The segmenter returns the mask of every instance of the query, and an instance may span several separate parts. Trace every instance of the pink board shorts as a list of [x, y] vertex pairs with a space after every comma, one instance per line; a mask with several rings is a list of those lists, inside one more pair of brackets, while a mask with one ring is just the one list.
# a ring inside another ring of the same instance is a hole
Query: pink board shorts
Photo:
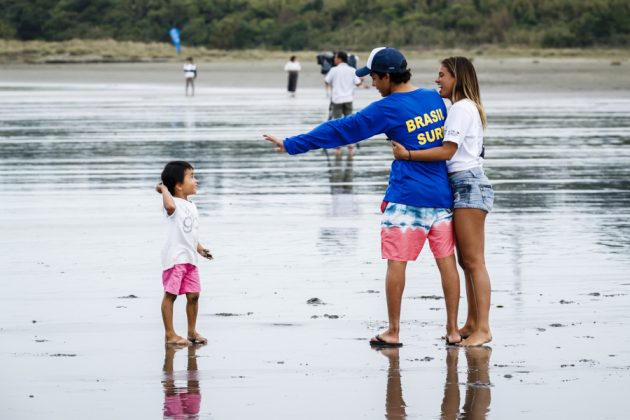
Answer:
[[383, 212], [381, 224], [381, 235], [382, 259], [401, 261], [412, 261], [417, 259], [427, 239], [431, 250], [436, 259], [442, 258], [454, 255], [454, 236], [452, 222], [452, 210], [443, 208], [431, 208], [417, 207], [389, 202], [380, 207]]
[[164, 288], [165, 292], [175, 295], [179, 295], [187, 293], [197, 293], [201, 291], [200, 280], [198, 269], [194, 264], [178, 264], [167, 270], [163, 271], [162, 276]]

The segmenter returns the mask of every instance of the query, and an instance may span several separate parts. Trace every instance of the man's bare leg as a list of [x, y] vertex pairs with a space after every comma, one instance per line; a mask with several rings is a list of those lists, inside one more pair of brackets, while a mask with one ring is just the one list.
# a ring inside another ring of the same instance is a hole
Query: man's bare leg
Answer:
[[400, 348], [383, 348], [378, 350], [382, 354], [389, 359], [389, 365], [387, 378], [387, 384], [386, 401], [385, 405], [386, 409], [386, 419], [406, 419], [406, 404], [403, 398], [401, 380], [399, 357]]
[[458, 376], [458, 356], [459, 348], [451, 346], [447, 348], [446, 362], [447, 372], [444, 390], [444, 394], [441, 406], [441, 419], [446, 420], [455, 420], [458, 418], [460, 402], [460, 396]]
[[402, 297], [405, 285], [405, 274], [407, 262], [403, 261], [388, 260], [388, 265], [386, 279], [386, 294], [388, 313], [389, 327], [386, 331], [379, 334], [380, 338], [388, 343], [399, 343], [400, 319]]
[[443, 291], [447, 315], [446, 334], [446, 341], [453, 344], [458, 343], [462, 340], [459, 332], [457, 319], [458, 315], [458, 308], [460, 296], [460, 288], [459, 279], [454, 254], [447, 257], [436, 259], [437, 266], [440, 272]]

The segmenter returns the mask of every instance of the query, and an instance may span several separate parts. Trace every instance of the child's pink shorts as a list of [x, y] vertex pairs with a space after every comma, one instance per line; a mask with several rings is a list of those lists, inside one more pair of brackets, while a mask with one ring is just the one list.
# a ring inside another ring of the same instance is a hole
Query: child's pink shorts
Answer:
[[[200, 410], [201, 396], [200, 394], [188, 393], [179, 393], [181, 394], [169, 395], [165, 395], [164, 408], [163, 413], [166, 418], [174, 418], [178, 419], [189, 418], [193, 418], [188, 416], [198, 414]], [[197, 419], [197, 416], [193, 417]]]
[[197, 293], [201, 291], [200, 280], [198, 269], [195, 265], [186, 263], [188, 264], [178, 264], [167, 270], [163, 271], [162, 277], [165, 292], [175, 295], [179, 295], [187, 293]]

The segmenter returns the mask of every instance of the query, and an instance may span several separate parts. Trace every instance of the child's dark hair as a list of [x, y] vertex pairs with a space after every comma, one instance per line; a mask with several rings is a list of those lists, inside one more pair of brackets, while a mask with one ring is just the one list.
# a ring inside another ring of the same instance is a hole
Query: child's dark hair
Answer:
[[179, 183], [183, 183], [185, 176], [187, 170], [194, 170], [191, 164], [185, 161], [170, 161], [165, 167], [162, 172], [161, 177], [162, 182], [167, 188], [172, 195], [175, 195], [175, 186]]

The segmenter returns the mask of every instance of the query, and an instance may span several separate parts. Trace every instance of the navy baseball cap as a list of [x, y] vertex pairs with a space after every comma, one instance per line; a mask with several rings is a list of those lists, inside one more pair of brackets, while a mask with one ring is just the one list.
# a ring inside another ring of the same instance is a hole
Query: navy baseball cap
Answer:
[[359, 77], [364, 77], [372, 72], [387, 73], [404, 73], [407, 69], [407, 65], [406, 60], [402, 53], [396, 49], [385, 47], [380, 47], [372, 50], [366, 64], [366, 66], [356, 70], [355, 74]]

